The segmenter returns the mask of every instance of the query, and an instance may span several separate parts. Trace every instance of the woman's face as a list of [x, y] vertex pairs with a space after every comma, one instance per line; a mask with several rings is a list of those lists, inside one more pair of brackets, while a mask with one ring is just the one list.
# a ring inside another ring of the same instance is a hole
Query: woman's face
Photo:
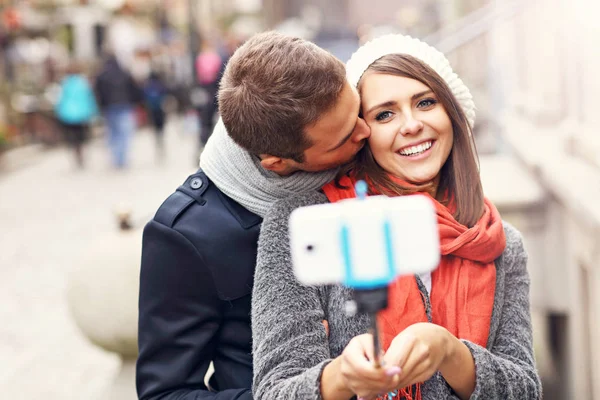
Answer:
[[362, 77], [361, 107], [364, 119], [371, 129], [369, 144], [375, 160], [383, 169], [401, 179], [414, 184], [425, 184], [433, 181], [437, 185], [439, 173], [448, 157], [453, 145], [453, 131], [450, 118], [434, 93], [422, 82], [404, 77], [368, 72]]

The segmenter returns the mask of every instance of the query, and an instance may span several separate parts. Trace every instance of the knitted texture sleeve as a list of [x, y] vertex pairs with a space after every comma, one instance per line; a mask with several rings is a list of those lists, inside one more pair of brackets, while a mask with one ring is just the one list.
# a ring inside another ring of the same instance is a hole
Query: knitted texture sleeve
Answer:
[[325, 330], [322, 322], [325, 318], [317, 288], [300, 285], [293, 274], [290, 253], [288, 229], [289, 214], [297, 207], [327, 202], [325, 196], [317, 192], [297, 198], [278, 202], [266, 215], [261, 228], [252, 300], [252, 319], [254, 374], [253, 391], [255, 399], [320, 399], [320, 381], [322, 370], [331, 358]]
[[476, 370], [476, 387], [471, 399], [505, 399], [509, 400], [532, 399], [542, 399], [541, 383], [536, 368], [534, 358], [529, 296], [530, 280], [527, 269], [527, 254], [523, 246], [521, 234], [509, 224], [505, 224], [507, 246], [502, 261], [505, 271], [502, 308], [499, 316], [498, 327], [493, 342], [488, 345], [489, 350], [467, 341], [463, 341], [471, 352], [475, 362]]

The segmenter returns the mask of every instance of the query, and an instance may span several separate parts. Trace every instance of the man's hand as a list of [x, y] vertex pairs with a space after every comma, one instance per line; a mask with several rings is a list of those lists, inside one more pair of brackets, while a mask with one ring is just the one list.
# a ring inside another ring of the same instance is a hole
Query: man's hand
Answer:
[[323, 320], [322, 323], [324, 326], [326, 334], [326, 335], [329, 339], [329, 332], [330, 334], [328, 322], [327, 320]]

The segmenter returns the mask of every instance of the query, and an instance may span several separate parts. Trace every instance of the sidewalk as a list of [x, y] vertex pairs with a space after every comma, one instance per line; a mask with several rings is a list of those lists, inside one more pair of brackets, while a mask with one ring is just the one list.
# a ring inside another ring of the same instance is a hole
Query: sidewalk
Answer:
[[46, 153], [51, 151], [41, 144], [30, 144], [5, 151], [0, 156], [0, 176], [30, 165], [42, 159]]
[[109, 166], [108, 151], [103, 140], [94, 140], [86, 149], [86, 170], [75, 170], [72, 153], [66, 148], [39, 151], [34, 148], [13, 150], [0, 171], [0, 219], [3, 230], [0, 253], [0, 318], [4, 323], [0, 328], [0, 391], [2, 398], [26, 400], [49, 399], [63, 400], [80, 399], [91, 400], [103, 398], [119, 367], [119, 359], [94, 346], [81, 334], [70, 315], [65, 293], [69, 272], [102, 235], [116, 229], [114, 210], [120, 203], [132, 207], [134, 222], [143, 222], [150, 218], [161, 203], [195, 168], [196, 136], [182, 134], [178, 124], [168, 124], [166, 135], [167, 157], [163, 165], [154, 160], [154, 137], [147, 131], [138, 132], [133, 143], [131, 166], [127, 171], [115, 171]]

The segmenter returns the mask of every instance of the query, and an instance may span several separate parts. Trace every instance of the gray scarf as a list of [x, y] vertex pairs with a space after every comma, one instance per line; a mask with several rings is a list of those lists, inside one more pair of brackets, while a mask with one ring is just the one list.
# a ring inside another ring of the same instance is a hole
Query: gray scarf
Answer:
[[269, 209], [277, 200], [284, 199], [297, 194], [318, 190], [324, 185], [334, 179], [337, 171], [333, 170], [313, 173], [299, 171], [285, 177], [264, 169], [260, 164], [259, 158], [253, 156], [236, 144], [229, 136], [221, 119], [220, 118], [201, 155], [200, 162], [200, 167], [222, 192], [255, 214], [264, 217]]

